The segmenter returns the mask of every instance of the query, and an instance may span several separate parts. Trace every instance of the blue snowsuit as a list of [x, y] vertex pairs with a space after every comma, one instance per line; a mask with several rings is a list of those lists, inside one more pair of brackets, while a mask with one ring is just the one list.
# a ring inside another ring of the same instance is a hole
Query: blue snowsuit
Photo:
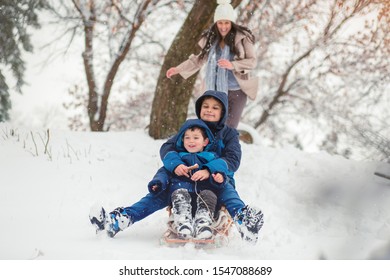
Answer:
[[[223, 188], [219, 189], [216, 193], [218, 200], [217, 205], [217, 209], [224, 204], [230, 214], [233, 218], [238, 210], [242, 209], [245, 205], [235, 189], [235, 184], [233, 176], [234, 172], [238, 170], [241, 159], [241, 147], [239, 142], [238, 131], [224, 124], [228, 115], [228, 98], [225, 92], [211, 91], [205, 92], [196, 102], [195, 107], [198, 118], [200, 118], [201, 105], [205, 97], [212, 97], [220, 101], [223, 105], [222, 116], [220, 122], [205, 122], [208, 127], [211, 131], [214, 137], [214, 141], [208, 150], [214, 152], [218, 155], [219, 159], [226, 162], [228, 169], [226, 182]], [[149, 193], [139, 201], [129, 207], [124, 207], [124, 214], [127, 214], [134, 223], [163, 208], [168, 207], [170, 200], [169, 191], [161, 191], [157, 193]], [[178, 134], [177, 134], [164, 143], [160, 150], [160, 156], [163, 162], [166, 156], [175, 158], [179, 161], [180, 157], [176, 150], [176, 144], [178, 140]], [[212, 166], [208, 168], [211, 173], [218, 172]], [[172, 172], [178, 165], [166, 168]]]
[[[185, 122], [178, 132], [175, 144], [175, 150], [168, 153], [163, 159], [164, 167], [160, 168], [148, 186], [150, 192], [154, 192], [151, 186], [158, 185], [159, 187], [157, 193], [163, 192], [167, 190], [169, 191], [169, 199], [174, 191], [181, 188], [187, 189], [189, 192], [194, 194], [206, 189], [215, 192], [219, 189], [223, 188], [227, 179], [226, 175], [229, 174], [228, 167], [225, 161], [218, 158], [217, 154], [209, 151], [214, 145], [214, 137], [205, 123], [199, 119], [190, 119]], [[184, 134], [190, 127], [198, 127], [203, 128], [206, 133], [210, 143], [205, 147], [204, 151], [196, 153], [190, 153], [185, 150], [183, 140]], [[224, 183], [217, 183], [210, 175], [209, 179], [196, 182], [184, 176], [177, 176], [174, 172], [177, 166], [182, 164], [189, 166], [196, 164], [200, 166], [196, 169], [192, 170], [192, 174], [199, 170], [208, 169], [210, 173], [219, 173], [223, 175], [224, 179]]]

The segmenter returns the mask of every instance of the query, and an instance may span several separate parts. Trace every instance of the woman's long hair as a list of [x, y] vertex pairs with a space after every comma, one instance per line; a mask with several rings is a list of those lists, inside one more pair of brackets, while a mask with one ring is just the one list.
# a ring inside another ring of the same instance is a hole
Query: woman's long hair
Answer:
[[224, 39], [225, 44], [229, 46], [230, 50], [233, 54], [238, 56], [240, 55], [239, 51], [235, 47], [235, 37], [238, 32], [245, 34], [253, 44], [255, 40], [254, 35], [250, 29], [244, 26], [238, 25], [232, 22], [231, 23], [231, 29], [227, 35], [223, 39], [218, 30], [217, 23], [215, 23], [207, 30], [202, 33], [201, 38], [206, 38], [206, 43], [199, 56], [200, 59], [203, 59], [205, 55], [206, 55], [210, 52], [210, 48], [214, 45], [215, 42], [220, 42]]

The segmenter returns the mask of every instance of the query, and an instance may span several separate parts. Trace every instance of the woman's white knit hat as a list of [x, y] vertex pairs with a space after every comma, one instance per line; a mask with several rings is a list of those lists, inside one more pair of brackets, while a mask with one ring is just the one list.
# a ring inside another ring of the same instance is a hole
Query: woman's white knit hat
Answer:
[[234, 22], [236, 21], [236, 14], [232, 6], [233, 5], [230, 5], [231, 0], [217, 0], [218, 5], [215, 11], [214, 16], [214, 23], [218, 21], [219, 20], [228, 20]]

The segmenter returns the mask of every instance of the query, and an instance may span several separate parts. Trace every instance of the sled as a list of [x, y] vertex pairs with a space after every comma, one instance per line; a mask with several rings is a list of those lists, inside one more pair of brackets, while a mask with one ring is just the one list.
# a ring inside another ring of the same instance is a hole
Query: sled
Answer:
[[217, 218], [211, 226], [213, 230], [213, 234], [212, 238], [208, 239], [198, 239], [194, 238], [190, 239], [183, 239], [179, 238], [173, 226], [173, 220], [170, 207], [169, 206], [167, 210], [169, 213], [168, 228], [163, 235], [160, 241], [160, 244], [170, 247], [178, 247], [183, 246], [187, 244], [193, 244], [195, 248], [202, 249], [211, 249], [223, 247], [228, 245], [229, 239], [229, 232], [233, 223], [234, 222], [224, 206], [219, 210]]

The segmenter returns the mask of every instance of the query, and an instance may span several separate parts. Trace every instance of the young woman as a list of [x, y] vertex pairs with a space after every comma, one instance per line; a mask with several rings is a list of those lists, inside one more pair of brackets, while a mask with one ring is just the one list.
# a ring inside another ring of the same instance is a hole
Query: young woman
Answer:
[[198, 44], [201, 48], [201, 52], [197, 55], [192, 54], [188, 59], [177, 66], [167, 70], [166, 75], [169, 78], [174, 75], [179, 74], [186, 79], [195, 73], [206, 64], [206, 73], [203, 84], [206, 90], [214, 90], [224, 92], [228, 94], [228, 104], [229, 110], [226, 124], [236, 129], [237, 127], [248, 97], [253, 101], [257, 95], [258, 83], [258, 79], [251, 76], [251, 72], [255, 67], [257, 63], [254, 48], [255, 37], [248, 28], [235, 24], [236, 16], [234, 10], [229, 1], [218, 0], [218, 4], [214, 16], [214, 24], [207, 30], [202, 35]]

